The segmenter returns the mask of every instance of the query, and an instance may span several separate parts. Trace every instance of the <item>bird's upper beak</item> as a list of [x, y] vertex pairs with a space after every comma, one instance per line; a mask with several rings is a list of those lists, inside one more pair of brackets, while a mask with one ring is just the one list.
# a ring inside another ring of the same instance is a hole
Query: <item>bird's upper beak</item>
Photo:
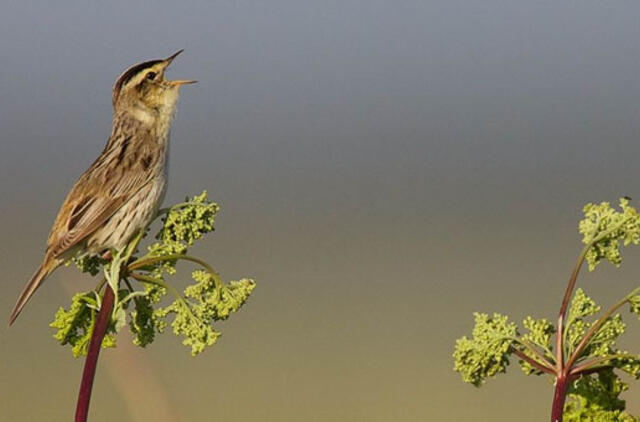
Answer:
[[180, 49], [180, 50], [176, 52], [164, 60], [167, 66], [179, 55], [184, 51], [184, 49]]
[[[169, 85], [178, 86], [195, 83], [198, 81], [194, 80], [173, 80], [171, 81], [166, 81]], [[168, 58], [164, 59], [165, 65], [165, 69], [169, 66], [176, 57], [184, 51], [184, 49], [180, 49], [180, 50], [168, 57]]]

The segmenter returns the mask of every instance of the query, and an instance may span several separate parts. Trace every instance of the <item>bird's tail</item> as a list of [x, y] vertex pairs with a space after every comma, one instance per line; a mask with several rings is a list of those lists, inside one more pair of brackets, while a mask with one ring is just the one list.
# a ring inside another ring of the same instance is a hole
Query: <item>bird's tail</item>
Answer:
[[28, 301], [49, 274], [59, 265], [56, 259], [52, 260], [47, 260], [39, 267], [25, 287], [19, 297], [9, 318], [8, 326], [12, 325]]

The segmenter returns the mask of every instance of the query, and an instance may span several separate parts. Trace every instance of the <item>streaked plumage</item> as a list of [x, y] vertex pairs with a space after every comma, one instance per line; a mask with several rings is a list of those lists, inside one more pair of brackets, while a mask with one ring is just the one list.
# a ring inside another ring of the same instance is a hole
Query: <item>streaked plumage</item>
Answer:
[[165, 81], [163, 72], [182, 50], [163, 60], [155, 60], [138, 64], [125, 71], [117, 80], [113, 92], [113, 128], [108, 142], [101, 154], [75, 184], [63, 203], [48, 238], [44, 261], [23, 290], [9, 319], [10, 326], [31, 296], [49, 274], [59, 266], [73, 256], [88, 254], [98, 254], [111, 249], [121, 250], [135, 234], [148, 225], [155, 215], [166, 191], [167, 164], [170, 126], [178, 96], [179, 86], [195, 81]]

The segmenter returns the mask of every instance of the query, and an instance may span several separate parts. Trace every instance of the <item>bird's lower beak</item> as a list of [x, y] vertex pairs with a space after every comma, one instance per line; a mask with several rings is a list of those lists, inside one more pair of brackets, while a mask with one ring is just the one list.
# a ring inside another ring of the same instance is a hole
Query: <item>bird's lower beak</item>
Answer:
[[192, 84], [198, 82], [195, 80], [170, 80], [172, 81], [167, 81], [168, 83], [169, 84], [173, 86], [179, 86], [188, 84]]

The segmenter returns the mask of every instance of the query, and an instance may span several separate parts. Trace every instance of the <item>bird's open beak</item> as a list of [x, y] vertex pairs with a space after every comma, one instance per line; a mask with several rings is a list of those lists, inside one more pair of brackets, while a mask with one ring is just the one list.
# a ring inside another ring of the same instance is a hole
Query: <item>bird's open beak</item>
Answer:
[[[173, 80], [171, 81], [165, 81], [169, 84], [173, 86], [179, 86], [187, 84], [192, 84], [198, 82], [194, 80]], [[176, 57], [184, 51], [184, 49], [181, 49], [164, 60], [165, 64], [165, 68], [169, 66]]]

